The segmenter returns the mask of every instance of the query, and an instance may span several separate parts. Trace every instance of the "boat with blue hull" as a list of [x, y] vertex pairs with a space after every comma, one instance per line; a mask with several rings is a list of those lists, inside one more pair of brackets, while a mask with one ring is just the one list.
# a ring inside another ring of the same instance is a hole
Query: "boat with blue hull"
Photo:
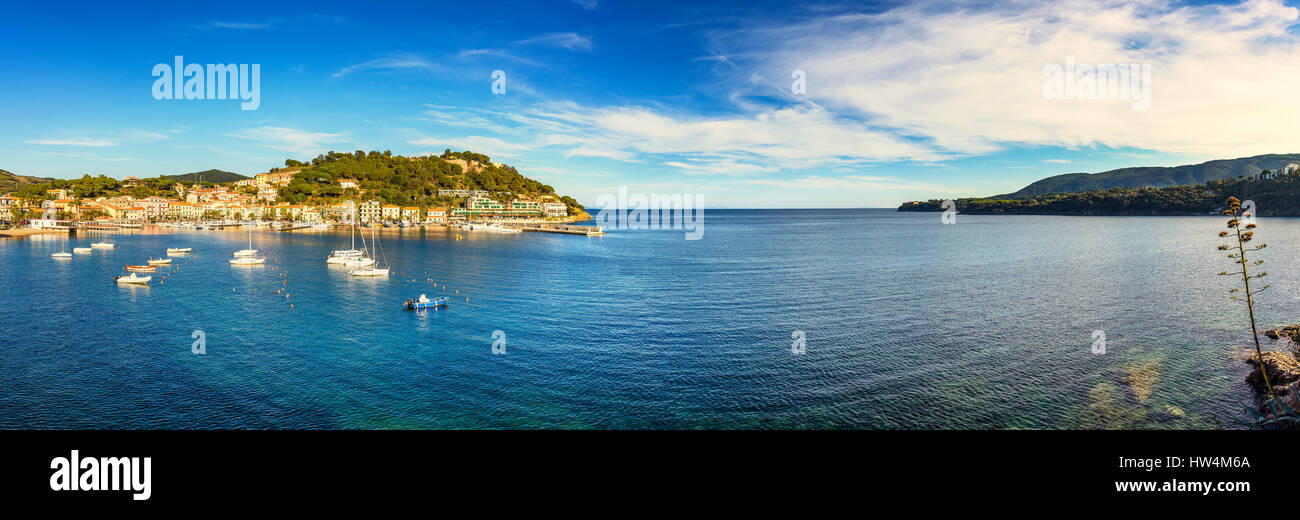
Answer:
[[421, 294], [419, 298], [414, 298], [405, 302], [405, 307], [408, 309], [419, 309], [443, 307], [447, 306], [448, 297], [443, 297], [431, 299], [427, 298], [425, 294]]

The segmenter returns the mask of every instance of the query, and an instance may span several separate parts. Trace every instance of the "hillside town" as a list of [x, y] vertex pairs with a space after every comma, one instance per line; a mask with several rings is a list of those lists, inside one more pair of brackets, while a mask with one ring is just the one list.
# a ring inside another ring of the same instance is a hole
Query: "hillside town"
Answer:
[[[567, 205], [552, 196], [529, 201], [513, 198], [509, 192], [490, 192], [483, 190], [439, 189], [438, 195], [458, 202], [454, 205], [433, 207], [399, 206], [368, 198], [355, 179], [338, 179], [339, 188], [360, 195], [356, 200], [344, 200], [328, 205], [292, 204], [277, 200], [281, 187], [289, 185], [298, 168], [265, 173], [224, 185], [214, 185], [175, 183], [169, 196], [134, 197], [127, 195], [78, 199], [69, 189], [49, 189], [42, 200], [23, 199], [10, 194], [0, 195], [0, 220], [14, 226], [55, 229], [83, 226], [138, 226], [146, 223], [236, 221], [269, 221], [315, 225], [350, 222], [355, 218], [358, 223], [408, 226], [445, 225], [460, 221], [541, 222], [562, 220], [569, 216]], [[127, 176], [121, 183], [128, 186], [142, 179]]]

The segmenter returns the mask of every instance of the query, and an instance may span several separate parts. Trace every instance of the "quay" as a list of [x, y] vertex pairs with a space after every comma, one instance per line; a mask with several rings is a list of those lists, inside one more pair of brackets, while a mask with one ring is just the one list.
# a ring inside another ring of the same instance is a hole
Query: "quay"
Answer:
[[16, 228], [14, 229], [0, 230], [0, 237], [7, 237], [14, 238], [40, 234], [68, 234], [70, 230], [64, 229], [25, 228]]
[[520, 229], [526, 232], [542, 232], [594, 236], [606, 234], [600, 226], [557, 224], [550, 224], [540, 223], [538, 224], [526, 225]]

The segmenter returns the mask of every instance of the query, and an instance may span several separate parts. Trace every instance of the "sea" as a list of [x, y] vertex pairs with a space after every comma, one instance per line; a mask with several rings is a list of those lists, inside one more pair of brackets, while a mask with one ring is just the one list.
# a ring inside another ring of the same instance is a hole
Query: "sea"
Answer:
[[[391, 228], [360, 230], [392, 276], [358, 279], [325, 258], [355, 240], [349, 231], [191, 230], [161, 228], [0, 239], [0, 429], [1240, 429], [1255, 398], [1244, 381], [1252, 343], [1245, 305], [1229, 299], [1240, 280], [1215, 275], [1234, 266], [1217, 248], [1221, 217], [964, 216], [946, 225], [939, 214], [872, 209], [828, 210], [707, 210], [699, 241], [679, 229], [611, 229], [603, 236]], [[1300, 219], [1260, 218], [1256, 235], [1269, 289], [1258, 297], [1260, 329], [1300, 322]], [[163, 257], [168, 247], [194, 248], [154, 274], [148, 287], [116, 284], [124, 266]], [[259, 267], [231, 266], [227, 260], [250, 241], [268, 260]], [[61, 261], [50, 254], [102, 241], [117, 247]], [[450, 300], [445, 308], [410, 311], [402, 303], [421, 294]], [[1267, 351], [1292, 348], [1260, 336]]]

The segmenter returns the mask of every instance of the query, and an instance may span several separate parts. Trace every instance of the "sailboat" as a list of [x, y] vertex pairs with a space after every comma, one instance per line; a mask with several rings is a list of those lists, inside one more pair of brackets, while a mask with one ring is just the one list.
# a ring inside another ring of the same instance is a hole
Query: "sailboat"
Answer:
[[350, 224], [351, 240], [351, 249], [337, 250], [333, 251], [330, 257], [327, 258], [327, 264], [346, 264], [351, 260], [360, 257], [365, 253], [356, 249], [355, 237], [356, 209], [354, 206], [354, 210]]
[[229, 260], [230, 265], [242, 266], [263, 264], [266, 260], [265, 257], [256, 257], [258, 251], [252, 248], [252, 242], [251, 227], [249, 227], [249, 245], [248, 249], [241, 250], [234, 253], [234, 258]]
[[258, 250], [252, 248], [252, 237], [251, 232], [253, 228], [249, 227], [249, 247], [246, 249], [240, 250], [233, 253], [233, 256], [238, 257], [253, 257], [258, 254]]
[[[357, 256], [347, 257], [343, 264], [345, 267], [367, 267], [372, 266], [376, 263], [373, 257], [373, 253], [368, 250], [365, 245], [364, 236], [362, 236], [362, 254]], [[372, 247], [374, 247], [373, 240], [372, 241]], [[365, 253], [371, 253], [369, 256]]]
[[[359, 268], [349, 272], [350, 276], [366, 277], [385, 276], [389, 276], [389, 269], [387, 265], [381, 268], [376, 265], [374, 258], [368, 258], [372, 266]], [[372, 240], [371, 247], [382, 256], [382, 251], [379, 249], [377, 235], [372, 227]]]

